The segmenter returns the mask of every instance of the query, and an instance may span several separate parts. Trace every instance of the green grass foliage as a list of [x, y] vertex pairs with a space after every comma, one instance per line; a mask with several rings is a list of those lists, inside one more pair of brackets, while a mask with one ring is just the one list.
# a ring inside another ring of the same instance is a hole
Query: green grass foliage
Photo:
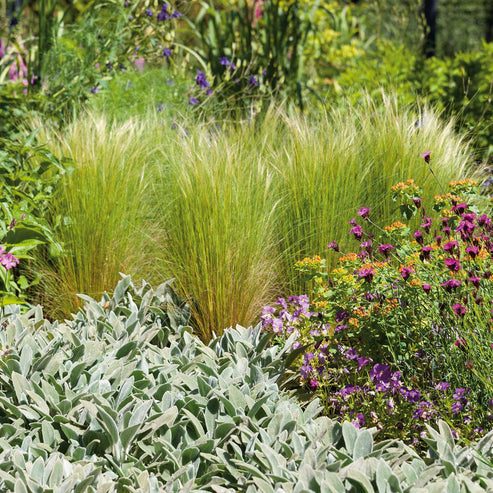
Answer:
[[[45, 283], [43, 290], [48, 307], [57, 305], [66, 317], [74, 306], [59, 302], [63, 293], [85, 292], [95, 296], [114, 284], [120, 271], [155, 279], [156, 274], [177, 278], [179, 292], [193, 303], [196, 327], [200, 336], [209, 341], [213, 332], [236, 323], [249, 324], [266, 302], [287, 287], [298, 292], [304, 288], [292, 266], [297, 259], [322, 251], [328, 241], [343, 239], [342, 225], [353, 216], [361, 203], [373, 207], [375, 222], [382, 225], [390, 220], [395, 206], [388, 194], [391, 184], [412, 177], [422, 184], [427, 199], [440, 191], [439, 184], [467, 174], [468, 147], [453, 133], [452, 124], [442, 125], [432, 110], [415, 111], [399, 107], [391, 97], [381, 106], [368, 99], [360, 106], [347, 105], [328, 111], [310, 123], [300, 116], [289, 117], [273, 110], [262, 120], [232, 124], [182, 122], [179, 126], [163, 115], [153, 112], [149, 117], [112, 125], [103, 116], [89, 116], [79, 120], [51, 141], [61, 154], [71, 157], [75, 167], [54, 205], [52, 218], [60, 218], [60, 242], [66, 245], [68, 254], [54, 261], [52, 289]], [[418, 154], [430, 150], [433, 155], [433, 174]]]

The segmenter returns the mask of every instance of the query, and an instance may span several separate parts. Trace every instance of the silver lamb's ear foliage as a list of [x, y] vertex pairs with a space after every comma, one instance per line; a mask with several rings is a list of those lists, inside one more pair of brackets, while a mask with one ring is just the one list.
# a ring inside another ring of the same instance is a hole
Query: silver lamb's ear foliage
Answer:
[[59, 324], [44, 320], [39, 307], [24, 314], [12, 312], [2, 320], [0, 367], [0, 491], [82, 491], [217, 492], [248, 491], [282, 492], [405, 491], [493, 491], [493, 431], [471, 447], [459, 447], [446, 424], [440, 422], [438, 430], [429, 429], [430, 456], [425, 460], [400, 441], [374, 442], [372, 429], [356, 429], [349, 421], [341, 424], [321, 415], [317, 400], [304, 407], [277, 384], [290, 352], [270, 344], [270, 334], [263, 334], [261, 327], [229, 329], [207, 346], [190, 334], [188, 306], [182, 304], [167, 282], [153, 290], [146, 282], [139, 289], [125, 276], [111, 296], [105, 294], [100, 302], [84, 296], [85, 304], [72, 320]]

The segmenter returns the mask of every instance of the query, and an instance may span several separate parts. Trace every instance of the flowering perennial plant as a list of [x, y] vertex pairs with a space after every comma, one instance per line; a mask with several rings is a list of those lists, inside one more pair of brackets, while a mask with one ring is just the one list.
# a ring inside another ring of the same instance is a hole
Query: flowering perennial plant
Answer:
[[[339, 266], [328, 273], [325, 260], [317, 256], [298, 261], [297, 268], [311, 284], [309, 295], [278, 301], [277, 306], [265, 308], [262, 319], [265, 328], [271, 328], [280, 340], [293, 333], [298, 336], [295, 346], [307, 351], [298, 360], [300, 383], [316, 392], [323, 400], [327, 414], [352, 421], [357, 426], [376, 425], [386, 437], [385, 427], [395, 426], [410, 443], [417, 443], [426, 423], [439, 418], [449, 420], [458, 435], [471, 438], [482, 432], [492, 419], [493, 387], [490, 377], [493, 373], [493, 289], [492, 285], [493, 221], [487, 213], [472, 205], [471, 199], [477, 191], [477, 185], [469, 180], [452, 182], [447, 193], [436, 197], [432, 208], [433, 214], [428, 215], [418, 186], [410, 179], [391, 188], [395, 199], [401, 201], [401, 211], [406, 220], [419, 218], [416, 228], [398, 221], [382, 229], [371, 222], [371, 207], [361, 207], [357, 218], [349, 221], [349, 233], [360, 243], [358, 252], [342, 253], [338, 244], [332, 241], [327, 246], [339, 255]], [[369, 224], [381, 232], [377, 237], [367, 231]], [[429, 163], [430, 153], [421, 156]]]

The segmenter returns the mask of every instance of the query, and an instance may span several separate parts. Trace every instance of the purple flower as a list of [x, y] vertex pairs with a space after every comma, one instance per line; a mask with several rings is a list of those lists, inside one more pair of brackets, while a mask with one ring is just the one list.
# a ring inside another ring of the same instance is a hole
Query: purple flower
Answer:
[[199, 100], [192, 96], [191, 96], [189, 100], [189, 104], [193, 106], [194, 105], [198, 104], [199, 102]]
[[153, 12], [151, 8], [149, 8], [145, 10], [145, 14], [151, 18], [153, 17]]
[[358, 358], [358, 355], [355, 349], [354, 348], [350, 348], [346, 351], [345, 355], [346, 359], [350, 360], [354, 360]]
[[91, 89], [91, 93], [95, 94], [100, 91], [100, 88], [96, 86], [97, 87], [95, 87]]
[[423, 228], [427, 234], [429, 233], [432, 223], [432, 218], [430, 218], [425, 216], [423, 217], [423, 221], [421, 224], [421, 228]]
[[467, 311], [467, 308], [462, 305], [459, 303], [452, 305], [452, 311], [453, 309], [457, 317], [463, 317]]
[[360, 248], [367, 252], [367, 253], [371, 254], [373, 249], [371, 240], [367, 240], [369, 241], [366, 241], [361, 244], [360, 243]]
[[460, 215], [467, 209], [468, 205], [469, 204], [464, 203], [460, 203], [451, 208], [452, 212], [456, 212], [459, 216]]
[[361, 207], [358, 212], [358, 215], [363, 218], [365, 218], [365, 219], [369, 217], [369, 211], [372, 209], [369, 207]]
[[173, 12], [173, 13], [171, 17], [175, 19], [178, 18], [182, 17], [183, 14], [177, 11]]
[[197, 75], [195, 79], [196, 84], [200, 86], [201, 89], [204, 89], [211, 86], [210, 85], [209, 83], [206, 79], [206, 74], [202, 72], [199, 70], [197, 70]]
[[453, 396], [454, 400], [458, 400], [466, 396], [466, 389], [462, 388], [456, 388], [454, 393]]
[[459, 402], [454, 402], [451, 406], [451, 410], [454, 415], [458, 414], [462, 409], [463, 407], [462, 403], [458, 401]]
[[228, 58], [225, 56], [224, 56], [219, 59], [219, 63], [224, 66], [226, 66], [234, 70], [235, 68], [236, 70], [236, 65], [232, 62], [230, 62]]
[[157, 107], [157, 111], [160, 112], [164, 110], [164, 107], [160, 102]]
[[424, 293], [429, 294], [431, 290], [431, 285], [427, 284], [423, 284], [422, 287], [422, 289], [426, 292]]
[[338, 246], [337, 242], [334, 241], [329, 243], [328, 242], [327, 246], [329, 249], [333, 249], [334, 251], [339, 252], [339, 244]]
[[444, 283], [441, 284], [441, 288], [442, 287], [448, 292], [450, 292], [454, 290], [462, 284], [462, 281], [451, 278], [453, 279], [450, 279]]
[[435, 387], [436, 390], [445, 391], [450, 387], [450, 383], [446, 382], [439, 382]]
[[315, 356], [313, 352], [309, 352], [304, 355], [304, 361], [305, 365], [308, 365], [310, 362]]
[[411, 267], [405, 267], [401, 269], [401, 275], [404, 280], [407, 280], [410, 276], [411, 274], [415, 272]]
[[162, 56], [168, 58], [170, 57], [172, 53], [172, 49], [168, 47], [165, 47], [163, 51]]
[[395, 247], [389, 244], [381, 244], [383, 245], [378, 245], [377, 248], [381, 254], [388, 256], [392, 250], [395, 250]]
[[414, 198], [412, 199], [417, 209], [419, 209], [421, 207], [421, 203], [423, 200], [423, 198]]
[[420, 258], [422, 258], [422, 260], [429, 260], [432, 249], [431, 247], [427, 246], [423, 247], [422, 246], [421, 251]]
[[415, 390], [411, 389], [412, 390], [407, 391], [405, 395], [404, 394], [405, 399], [409, 402], [415, 402], [413, 403], [420, 401], [421, 397], [421, 394], [419, 390]]
[[170, 17], [168, 13], [164, 10], [163, 9], [157, 14], [156, 18], [158, 22], [161, 22], [169, 19]]
[[9, 270], [19, 264], [19, 259], [10, 253], [5, 253], [1, 256], [0, 261], [1, 265], [3, 265], [6, 270]]
[[479, 248], [476, 246], [470, 246], [465, 249], [465, 252], [469, 254], [473, 259], [477, 256], [479, 252]]
[[459, 261], [455, 259], [451, 258], [448, 258], [443, 261], [448, 269], [454, 272], [458, 272], [462, 267]]
[[368, 269], [363, 268], [359, 270], [358, 275], [359, 278], [363, 278], [366, 282], [371, 282], [373, 278], [373, 276], [375, 272], [373, 268], [374, 267], [371, 267]]
[[390, 382], [391, 377], [390, 366], [378, 363], [374, 365], [374, 366], [370, 372], [369, 375], [372, 381]]
[[480, 283], [480, 278], [479, 278], [475, 276], [474, 277], [470, 277], [468, 280], [476, 287], [479, 287]]
[[354, 235], [356, 239], [360, 240], [362, 238], [363, 234], [363, 230], [361, 226], [359, 225], [355, 225], [349, 232], [349, 233]]
[[368, 364], [368, 363], [374, 361], [370, 358], [367, 358], [363, 356], [357, 359], [358, 368], [357, 371], [359, 372], [361, 369], [362, 368]]
[[305, 379], [305, 380], [309, 378], [310, 374], [313, 370], [313, 368], [309, 365], [302, 365], [300, 369], [301, 378]]
[[249, 85], [253, 87], [258, 87], [258, 82], [256, 78], [252, 75], [249, 79]]
[[414, 237], [419, 244], [423, 244], [424, 241], [422, 233], [418, 230], [414, 232]]
[[428, 165], [429, 161], [430, 163], [431, 156], [431, 152], [429, 151], [425, 151], [424, 153], [420, 154], [420, 157], [422, 157]]
[[365, 426], [365, 419], [363, 414], [361, 413], [359, 413], [356, 417], [356, 419], [352, 421], [352, 423], [356, 428], [360, 428]]

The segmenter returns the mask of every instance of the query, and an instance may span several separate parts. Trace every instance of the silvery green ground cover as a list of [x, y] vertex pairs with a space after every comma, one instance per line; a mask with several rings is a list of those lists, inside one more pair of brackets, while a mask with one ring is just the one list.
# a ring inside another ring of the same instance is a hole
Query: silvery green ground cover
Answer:
[[86, 304], [71, 321], [50, 323], [38, 307], [23, 315], [16, 313], [5, 316], [0, 334], [1, 354], [0, 385], [0, 490], [17, 492], [196, 491], [212, 492], [259, 491], [271, 492], [417, 491], [484, 491], [493, 490], [493, 432], [469, 448], [455, 443], [447, 425], [441, 422], [438, 431], [430, 430], [428, 457], [421, 457], [400, 441], [375, 442], [372, 429], [356, 430], [348, 421], [341, 425], [320, 415], [317, 400], [303, 409], [293, 396], [279, 389], [278, 381], [290, 349], [269, 345], [270, 338], [258, 328], [232, 328], [206, 346], [188, 331], [188, 308], [180, 303], [167, 282], [153, 291], [148, 284], [137, 290], [127, 276], [116, 287], [113, 297], [105, 296], [99, 303], [86, 297]]

